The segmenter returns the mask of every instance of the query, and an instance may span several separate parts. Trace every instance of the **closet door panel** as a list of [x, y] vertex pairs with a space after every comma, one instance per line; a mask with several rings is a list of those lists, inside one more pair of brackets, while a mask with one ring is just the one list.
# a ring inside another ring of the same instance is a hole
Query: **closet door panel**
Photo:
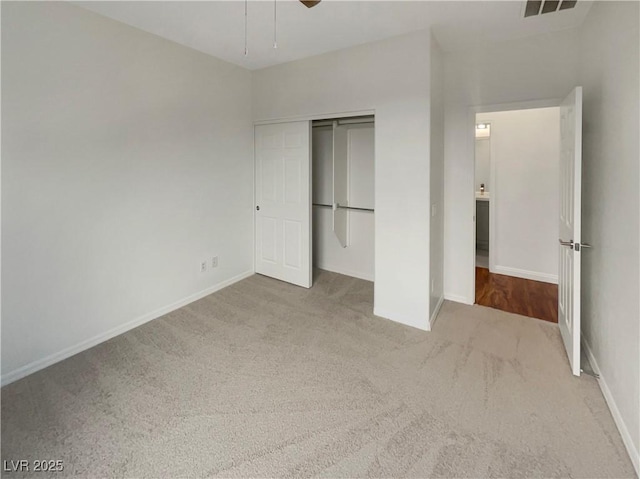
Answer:
[[345, 207], [349, 206], [349, 191], [348, 130], [346, 126], [341, 126], [334, 122], [333, 129], [333, 230], [342, 247], [348, 246], [348, 233], [349, 213], [347, 209], [339, 207]]
[[348, 175], [349, 181], [349, 205], [352, 207], [367, 208], [374, 209], [374, 127], [372, 123], [361, 125], [350, 125], [348, 132], [348, 141], [349, 171]]
[[333, 201], [333, 130], [332, 126], [325, 126], [321, 127], [313, 127], [312, 155], [313, 161], [313, 203], [318, 204], [331, 205]]
[[308, 288], [312, 286], [311, 253], [311, 157], [311, 126], [309, 121], [260, 125], [255, 127], [256, 197], [255, 218], [255, 268], [257, 273]]

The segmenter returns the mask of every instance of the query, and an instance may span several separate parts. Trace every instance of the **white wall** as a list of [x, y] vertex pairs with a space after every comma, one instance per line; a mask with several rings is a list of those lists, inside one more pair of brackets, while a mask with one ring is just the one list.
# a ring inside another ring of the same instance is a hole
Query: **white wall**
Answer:
[[475, 191], [478, 192], [482, 184], [484, 184], [485, 192], [490, 192], [490, 177], [491, 155], [491, 137], [486, 138], [476, 138], [475, 143]]
[[[374, 213], [354, 210], [347, 212], [348, 232], [348, 245], [344, 249], [333, 232], [332, 213], [331, 208], [313, 207], [313, 249], [314, 267], [373, 281], [374, 277], [374, 262], [375, 228]], [[341, 126], [347, 128], [348, 196], [350, 206], [373, 209], [375, 205], [374, 184], [374, 123]], [[333, 204], [333, 133], [331, 127], [313, 127], [313, 202], [328, 205]]]
[[596, 2], [583, 26], [580, 78], [584, 90], [582, 239], [594, 246], [582, 253], [582, 332], [594, 366], [601, 374], [600, 384], [640, 476], [640, 277], [639, 236], [640, 200], [639, 192], [640, 156], [638, 143], [640, 90], [639, 65], [639, 2]]
[[443, 301], [444, 237], [444, 64], [443, 53], [433, 35], [431, 41], [430, 60], [431, 58], [430, 73], [431, 77], [430, 86], [431, 105], [430, 142], [430, 190], [431, 212], [425, 214], [431, 214], [430, 237], [430, 315], [431, 324], [436, 319], [439, 308]]
[[491, 166], [494, 170], [495, 182], [491, 192], [492, 213], [494, 228], [490, 246], [491, 250], [492, 272], [541, 281], [557, 283], [558, 277], [559, 167], [560, 143], [559, 107], [477, 114], [477, 122], [491, 122]]
[[474, 51], [453, 52], [446, 55], [445, 162], [445, 296], [456, 301], [474, 302], [471, 240], [473, 233], [473, 165], [472, 106], [504, 104], [504, 110], [513, 109], [513, 102], [531, 102], [564, 97], [576, 85], [584, 85], [583, 176], [583, 241], [593, 243], [594, 248], [583, 252], [582, 330], [592, 362], [601, 375], [600, 384], [636, 467], [639, 472], [640, 400], [639, 264], [638, 133], [638, 43], [638, 2], [595, 2], [582, 28], [513, 41]]
[[477, 49], [445, 54], [445, 265], [444, 269], [445, 287], [445, 297], [452, 300], [473, 303], [475, 298], [473, 265], [475, 251], [473, 242], [475, 227], [473, 220], [475, 206], [474, 195], [474, 112], [470, 109], [475, 106], [505, 104], [503, 110], [510, 109], [508, 103], [564, 98], [578, 82], [578, 54], [579, 38], [577, 30], [568, 30], [534, 37], [528, 37]]
[[[2, 382], [10, 381], [124, 330], [202, 292], [206, 292], [253, 270], [252, 196], [253, 176], [250, 72], [63, 2], [2, 2], [2, 300]], [[199, 262], [218, 255], [220, 267], [203, 275], [199, 271]]]
[[261, 120], [313, 116], [375, 109], [375, 314], [423, 329], [429, 329], [429, 217], [424, 208], [430, 203], [429, 180], [429, 135], [430, 123], [429, 104], [430, 32], [419, 32], [255, 71], [253, 77], [253, 101], [254, 119]]

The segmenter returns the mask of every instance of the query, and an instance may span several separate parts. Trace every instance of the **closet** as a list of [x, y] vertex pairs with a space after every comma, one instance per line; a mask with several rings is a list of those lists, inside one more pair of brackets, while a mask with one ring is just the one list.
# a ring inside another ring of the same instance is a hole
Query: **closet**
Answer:
[[374, 197], [374, 116], [312, 121], [312, 205], [313, 267], [372, 281], [374, 280]]
[[321, 121], [300, 121], [267, 123], [255, 125], [255, 272], [309, 289], [313, 284], [313, 267], [372, 281], [374, 277], [374, 123], [373, 115]]

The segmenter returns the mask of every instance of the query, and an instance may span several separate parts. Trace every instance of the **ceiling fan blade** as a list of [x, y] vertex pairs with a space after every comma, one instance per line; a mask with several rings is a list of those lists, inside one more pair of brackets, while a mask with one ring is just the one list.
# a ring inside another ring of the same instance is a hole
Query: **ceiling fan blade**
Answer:
[[298, 0], [303, 4], [308, 8], [311, 8], [317, 5], [322, 0]]

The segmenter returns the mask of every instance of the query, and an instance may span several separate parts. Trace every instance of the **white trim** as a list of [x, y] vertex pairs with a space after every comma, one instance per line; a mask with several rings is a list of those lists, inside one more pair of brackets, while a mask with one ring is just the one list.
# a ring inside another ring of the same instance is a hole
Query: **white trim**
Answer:
[[[451, 294], [445, 293], [443, 297], [446, 300], [464, 304], [471, 305], [475, 304], [475, 297], [474, 299], [470, 299], [461, 295]], [[475, 264], [475, 260], [474, 258], [474, 262]]]
[[253, 275], [255, 271], [247, 271], [206, 289], [130, 321], [86, 340], [28, 364], [8, 373], [2, 375], [0, 382], [3, 386], [20, 379], [108, 340], [146, 323], [162, 316], [224, 288]]
[[430, 330], [432, 330], [439, 313], [444, 301], [444, 296], [440, 296], [437, 303], [434, 311], [429, 320]]
[[[476, 235], [477, 227], [476, 190], [476, 178], [475, 174], [476, 166], [476, 159], [475, 155], [476, 145], [476, 138], [475, 134], [478, 109], [477, 107], [470, 107], [468, 112], [467, 143], [467, 154], [471, 156], [472, 160], [471, 166], [473, 179], [469, 198], [473, 200], [472, 212], [471, 237], [469, 245], [472, 247], [471, 252], [471, 261], [469, 265], [468, 273], [472, 279], [469, 290], [466, 297], [455, 295], [458, 299], [454, 299], [454, 297], [449, 298], [445, 295], [446, 299], [467, 304], [471, 304], [475, 303], [476, 278], [476, 252], [477, 248], [476, 243], [477, 239]], [[490, 231], [489, 241], [492, 242], [491, 231]], [[490, 192], [494, 185], [490, 184]], [[473, 302], [469, 302], [469, 298], [473, 298]], [[491, 259], [491, 245], [489, 253]], [[493, 203], [491, 199], [490, 208]], [[489, 182], [493, 182], [492, 178]]]
[[558, 276], [553, 274], [543, 273], [527, 270], [496, 265], [493, 269], [490, 269], [491, 273], [499, 274], [548, 283], [558, 284]]
[[353, 277], [364, 280], [374, 282], [374, 275], [360, 272], [346, 269], [341, 267], [328, 264], [317, 264], [313, 267], [319, 269], [344, 275]]
[[375, 115], [375, 109], [371, 109], [369, 110], [353, 111], [333, 113], [324, 113], [313, 115], [300, 115], [282, 118], [265, 119], [259, 120], [254, 120], [254, 126], [258, 125], [280, 123], [299, 121], [327, 120], [330, 119], [343, 118], [359, 116], [368, 116]]
[[[308, 261], [309, 271], [307, 288], [313, 287], [313, 255], [314, 251], [313, 246], [313, 138], [312, 121], [307, 121], [308, 135], [308, 205]], [[254, 251], [256, 246], [254, 239]]]
[[374, 315], [389, 320], [424, 331], [430, 331], [430, 326], [429, 322], [426, 318], [420, 322], [416, 321], [416, 317], [411, 317], [399, 315], [396, 313], [385, 310], [374, 306]]
[[612, 416], [621, 436], [637, 475], [640, 477], [640, 451], [636, 450], [632, 439], [628, 429], [617, 406], [614, 398], [598, 365], [590, 347], [583, 335], [581, 335], [582, 344], [587, 357], [595, 373], [599, 374], [598, 383]]
[[252, 146], [253, 164], [252, 187], [252, 226], [253, 238], [252, 259], [253, 271], [256, 272], [256, 264], [257, 258], [256, 249], [257, 245], [256, 222], [256, 209], [257, 205], [256, 190], [257, 180], [256, 176], [257, 172], [256, 160], [256, 151], [255, 147], [256, 139], [256, 131], [255, 126], [253, 126], [252, 135]]
[[[496, 144], [490, 137], [489, 139], [490, 159], [490, 180], [489, 221], [489, 244], [488, 249], [489, 253], [488, 258], [490, 272], [496, 265], [496, 259], [498, 256], [496, 237], [497, 239], [496, 228], [496, 210], [497, 204], [496, 199], [497, 183], [496, 154], [495, 156]], [[489, 121], [490, 127], [493, 125], [493, 121]]]

